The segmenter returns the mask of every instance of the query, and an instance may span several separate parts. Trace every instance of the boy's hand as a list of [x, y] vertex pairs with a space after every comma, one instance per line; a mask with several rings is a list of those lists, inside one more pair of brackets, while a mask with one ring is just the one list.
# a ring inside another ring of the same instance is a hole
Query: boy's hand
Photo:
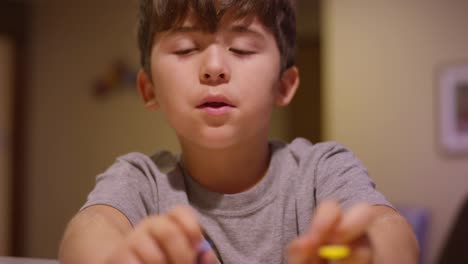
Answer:
[[[174, 263], [185, 263], [189, 264], [196, 263], [198, 247], [203, 239], [202, 233], [196, 217], [192, 210], [187, 207], [179, 207], [172, 210], [167, 214], [148, 217], [139, 224], [128, 234], [126, 238], [114, 251], [108, 260], [107, 264], [144, 264], [149, 263], [153, 264]], [[205, 255], [203, 258], [208, 259]]]
[[338, 263], [371, 263], [372, 259], [372, 251], [370, 243], [366, 234], [367, 229], [373, 220], [373, 217], [370, 205], [360, 204], [353, 207], [344, 214], [338, 203], [328, 201], [320, 204], [317, 209], [312, 220], [308, 233], [291, 242], [288, 249], [288, 260], [290, 264], [298, 264], [325, 263], [327, 262], [318, 256], [319, 247], [330, 244], [335, 244], [348, 245], [351, 250], [350, 256]]

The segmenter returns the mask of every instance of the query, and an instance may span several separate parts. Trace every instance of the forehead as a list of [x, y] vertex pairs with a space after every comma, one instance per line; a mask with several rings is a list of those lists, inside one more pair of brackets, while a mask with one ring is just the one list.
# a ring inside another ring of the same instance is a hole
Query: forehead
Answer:
[[190, 27], [195, 28], [200, 31], [207, 33], [214, 33], [221, 30], [226, 27], [249, 28], [253, 27], [265, 29], [267, 28], [264, 25], [259, 16], [253, 13], [245, 14], [239, 13], [236, 9], [231, 9], [219, 14], [217, 18], [206, 19], [202, 17], [198, 14], [192, 10], [188, 11], [185, 16], [181, 17], [170, 26], [166, 31], [171, 31], [180, 29], [182, 27]]
[[235, 20], [247, 17], [256, 16], [271, 26], [271, 0], [262, 1], [256, 0], [167, 0], [154, 0], [154, 5], [152, 26], [155, 32], [162, 32], [181, 26], [187, 19], [192, 20], [192, 24], [197, 24], [198, 27], [208, 32], [215, 32], [222, 20]]
[[208, 31], [200, 26], [197, 21], [188, 17], [181, 25], [155, 35], [154, 42], [155, 44], [168, 43], [165, 41], [170, 41], [187, 37], [196, 37], [200, 41], [201, 41], [200, 37], [204, 39], [203, 41], [214, 41], [218, 40], [230, 42], [239, 37], [247, 37], [252, 40], [261, 41], [262, 45], [269, 43], [272, 45], [276, 44], [274, 37], [262, 23], [258, 18], [254, 17], [238, 19], [227, 18], [220, 21], [219, 25], [214, 32]]
[[193, 15], [188, 15], [179, 25], [172, 28], [168, 31], [179, 31], [185, 29], [192, 29], [206, 33], [215, 33], [226, 30], [235, 31], [240, 33], [245, 32], [253, 31], [253, 30], [261, 32], [262, 31], [266, 31], [267, 29], [257, 16], [253, 15], [248, 16], [244, 17], [236, 17], [232, 15], [227, 14], [220, 19], [213, 30], [211, 30], [203, 26], [203, 25], [197, 17]]

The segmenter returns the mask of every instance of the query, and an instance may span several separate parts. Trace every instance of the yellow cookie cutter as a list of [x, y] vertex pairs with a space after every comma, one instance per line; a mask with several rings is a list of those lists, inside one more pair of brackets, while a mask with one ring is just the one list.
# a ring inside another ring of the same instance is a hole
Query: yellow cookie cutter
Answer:
[[321, 258], [331, 260], [340, 260], [348, 257], [349, 256], [351, 251], [349, 247], [344, 245], [329, 245], [325, 246], [321, 246], [319, 249], [318, 254]]

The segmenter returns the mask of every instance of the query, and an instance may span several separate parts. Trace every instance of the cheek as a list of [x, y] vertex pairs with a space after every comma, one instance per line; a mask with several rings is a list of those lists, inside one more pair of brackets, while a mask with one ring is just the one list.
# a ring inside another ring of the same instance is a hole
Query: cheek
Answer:
[[236, 73], [241, 76], [240, 80], [242, 83], [241, 87], [243, 88], [242, 96], [246, 98], [256, 98], [256, 100], [267, 101], [273, 101], [277, 93], [279, 78], [278, 69], [274, 67], [265, 67], [265, 65], [256, 65], [253, 67], [244, 67], [241, 72]]
[[236, 65], [239, 70], [238, 74], [244, 79], [249, 79], [249, 81], [257, 86], [266, 86], [271, 87], [275, 86], [279, 79], [280, 67], [279, 56], [271, 55], [271, 53], [265, 53], [267, 54], [258, 55], [258, 57], [253, 60], [246, 63], [240, 62], [239, 65]]
[[153, 80], [157, 83], [162, 83], [160, 82], [167, 83], [173, 81], [178, 78], [181, 73], [185, 71], [183, 65], [174, 63], [174, 61], [169, 58], [161, 58], [153, 60], [152, 66]]
[[158, 52], [157, 48], [152, 54], [151, 59], [151, 66], [152, 72], [160, 78], [164, 78], [165, 77], [169, 78], [180, 77], [181, 74], [183, 74], [193, 67], [193, 62], [191, 65], [186, 59], [185, 61], [178, 58], [172, 54], [163, 52], [159, 52]]
[[245, 106], [246, 112], [254, 122], [261, 123], [264, 121], [268, 122], [270, 116], [275, 104], [275, 98], [274, 83], [270, 79], [258, 78], [254, 78], [247, 84], [243, 90], [242, 96]]
[[184, 96], [189, 96], [190, 93], [194, 84], [198, 80], [191, 74], [192, 70], [186, 65], [180, 63], [176, 64], [170, 60], [161, 60], [154, 63], [152, 70], [154, 85], [160, 100], [167, 102], [171, 102], [176, 101]]

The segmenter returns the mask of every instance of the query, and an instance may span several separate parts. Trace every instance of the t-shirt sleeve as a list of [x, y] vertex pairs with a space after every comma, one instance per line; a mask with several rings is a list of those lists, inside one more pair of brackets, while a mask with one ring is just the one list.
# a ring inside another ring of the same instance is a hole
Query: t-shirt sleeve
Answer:
[[374, 205], [381, 205], [392, 206], [381, 193], [376, 190], [376, 185], [369, 176], [367, 170], [359, 160], [355, 157], [353, 153], [343, 146], [336, 143], [331, 142], [329, 143], [322, 143], [316, 148], [320, 149], [319, 154], [316, 158], [318, 159], [315, 174], [315, 194], [316, 202], [319, 203], [324, 200], [337, 200], [344, 208], [348, 208], [358, 202], [365, 202]]
[[158, 194], [154, 193], [157, 191], [155, 178], [151, 174], [151, 170], [148, 169], [150, 162], [149, 158], [139, 153], [132, 153], [118, 158], [115, 163], [104, 172], [96, 177], [96, 184], [94, 188], [88, 196], [87, 201], [81, 209], [82, 210], [93, 205], [108, 205], [120, 211], [129, 219], [130, 223], [134, 226], [141, 220], [153, 212], [157, 212], [157, 206], [155, 198]]

